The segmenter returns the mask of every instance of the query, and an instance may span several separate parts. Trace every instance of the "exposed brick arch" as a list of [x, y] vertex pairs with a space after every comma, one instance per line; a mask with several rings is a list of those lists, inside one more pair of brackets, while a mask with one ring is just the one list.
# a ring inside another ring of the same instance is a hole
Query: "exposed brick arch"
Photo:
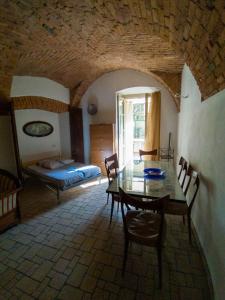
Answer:
[[[122, 0], [118, 1], [100, 0], [36, 1], [28, 1], [13, 0], [1, 2], [0, 17], [0, 53], [0, 97], [9, 98], [12, 75], [24, 75], [43, 76], [54, 80], [73, 90], [82, 88], [78, 85], [90, 85], [90, 79], [112, 70], [130, 68], [146, 72], [161, 74], [160, 78], [171, 77], [168, 82], [172, 83], [174, 75], [181, 72], [184, 62], [188, 64], [197, 81], [204, 99], [223, 89], [225, 85], [225, 64], [224, 55], [225, 51], [224, 6], [224, 0], [184, 0]], [[171, 85], [167, 84], [172, 91]], [[179, 107], [178, 98], [176, 102]]]
[[[179, 111], [179, 103], [180, 99], [177, 95], [181, 94], [180, 93], [181, 79], [181, 73], [168, 74], [163, 72], [148, 72], [147, 74], [151, 75], [153, 77], [157, 80], [169, 91], [171, 95], [174, 100], [177, 110]], [[102, 73], [104, 74], [99, 74], [85, 81], [80, 83], [75, 89], [71, 91], [71, 106], [75, 106], [79, 105], [80, 102], [82, 97], [92, 83], [106, 73]]]
[[15, 110], [26, 109], [39, 109], [53, 112], [60, 113], [69, 111], [69, 105], [65, 103], [58, 100], [48, 98], [39, 96], [21, 96], [17, 97], [10, 98], [13, 102], [13, 106]]

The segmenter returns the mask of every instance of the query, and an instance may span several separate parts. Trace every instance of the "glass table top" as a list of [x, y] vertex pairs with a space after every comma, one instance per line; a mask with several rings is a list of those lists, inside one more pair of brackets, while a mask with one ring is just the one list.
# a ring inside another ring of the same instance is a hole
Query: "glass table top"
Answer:
[[[112, 193], [118, 193], [120, 187], [127, 193], [131, 195], [149, 198], [158, 198], [170, 194], [170, 199], [179, 201], [186, 202], [185, 197], [177, 177], [174, 166], [172, 161], [135, 161], [124, 167], [124, 168], [119, 174], [117, 178], [110, 184], [106, 191]], [[145, 175], [144, 170], [146, 168], [160, 168], [165, 171], [165, 179], [153, 179], [145, 178], [144, 175]]]

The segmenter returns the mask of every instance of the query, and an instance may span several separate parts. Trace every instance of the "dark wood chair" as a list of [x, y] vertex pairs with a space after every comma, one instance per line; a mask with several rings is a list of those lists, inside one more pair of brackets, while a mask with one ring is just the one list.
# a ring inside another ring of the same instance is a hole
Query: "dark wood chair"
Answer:
[[7, 171], [3, 169], [0, 169], [0, 232], [2, 232], [9, 228], [18, 223], [20, 218], [20, 214], [18, 198], [19, 191], [23, 188], [22, 187], [19, 180], [14, 175]]
[[180, 180], [181, 175], [185, 162], [187, 164], [186, 160], [181, 156], [179, 162], [179, 164], [177, 164], [181, 167], [180, 168], [178, 176], [178, 180]]
[[192, 166], [191, 167], [190, 163], [187, 169], [186, 176], [185, 176], [182, 188], [183, 188], [184, 193], [185, 197], [189, 188], [192, 177], [192, 174], [194, 170]]
[[[117, 177], [119, 170], [118, 158], [116, 153], [106, 158], [105, 159], [105, 164], [106, 172], [108, 180], [108, 182], [109, 186], [116, 177]], [[118, 207], [117, 209], [118, 211], [120, 199], [119, 196], [112, 194], [111, 212], [110, 217], [110, 224], [111, 224], [114, 207], [114, 203], [115, 201], [118, 202]], [[107, 199], [107, 205], [108, 203], [109, 198], [109, 194], [108, 192]]]
[[182, 188], [183, 189], [187, 174], [188, 166], [188, 165], [187, 161], [184, 161], [183, 163], [181, 172], [179, 180], [180, 184]]
[[105, 164], [107, 176], [110, 184], [113, 179], [118, 175], [119, 167], [117, 153], [114, 153], [114, 154], [110, 156], [105, 158]]
[[191, 213], [194, 202], [196, 198], [197, 193], [199, 189], [200, 182], [199, 177], [197, 172], [192, 169], [191, 175], [191, 179], [189, 184], [189, 188], [188, 188], [186, 193], [187, 201], [185, 202], [174, 202], [170, 201], [167, 206], [165, 212], [167, 214], [175, 215], [179, 215], [184, 217], [187, 216], [188, 224], [189, 240], [190, 244], [192, 242], [191, 231]]
[[154, 156], [158, 155], [158, 150], [156, 149], [149, 151], [145, 151], [140, 149], [139, 152], [140, 160], [142, 160], [142, 156], [149, 155]]
[[[165, 227], [164, 210], [167, 204], [169, 199], [169, 195], [162, 198], [151, 201], [143, 201], [140, 199], [135, 198], [128, 195], [120, 188], [120, 196], [122, 216], [123, 220], [125, 243], [124, 251], [123, 268], [123, 274], [124, 274], [126, 265], [128, 250], [129, 242], [133, 242], [151, 247], [155, 247], [157, 250], [158, 263], [159, 281], [159, 289], [162, 285], [162, 255], [161, 255], [163, 243], [165, 236]], [[125, 210], [124, 205], [135, 208], [134, 210]], [[137, 210], [138, 207], [142, 210]], [[154, 212], [149, 211], [153, 210]]]

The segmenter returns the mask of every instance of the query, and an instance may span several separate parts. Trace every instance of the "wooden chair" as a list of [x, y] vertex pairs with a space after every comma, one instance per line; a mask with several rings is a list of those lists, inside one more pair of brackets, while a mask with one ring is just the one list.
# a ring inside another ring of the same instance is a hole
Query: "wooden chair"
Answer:
[[[126, 265], [128, 250], [129, 242], [133, 242], [151, 247], [155, 247], [157, 250], [158, 261], [159, 283], [159, 289], [162, 285], [162, 260], [161, 255], [163, 243], [165, 236], [165, 227], [164, 210], [167, 204], [169, 199], [169, 195], [159, 199], [145, 202], [139, 199], [132, 197], [128, 195], [120, 188], [119, 190], [120, 196], [122, 216], [123, 220], [125, 243], [124, 251], [123, 268], [123, 274], [124, 274]], [[127, 210], [125, 214], [124, 205], [135, 208], [135, 210]], [[152, 210], [156, 212], [156, 213], [151, 212], [147, 210]], [[139, 208], [143, 210], [137, 210], [136, 208]]]
[[185, 159], [181, 156], [180, 161], [179, 159], [179, 164], [178, 165], [180, 166], [180, 170], [178, 176], [178, 180], [180, 180], [181, 174], [185, 163], [187, 163]]
[[192, 177], [192, 174], [194, 170], [192, 166], [191, 167], [190, 163], [187, 169], [186, 176], [185, 176], [182, 188], [183, 188], [184, 193], [185, 197], [189, 188]]
[[190, 185], [186, 193], [187, 198], [187, 202], [174, 202], [170, 201], [167, 206], [165, 212], [167, 214], [175, 215], [179, 215], [184, 217], [187, 216], [188, 223], [189, 239], [190, 244], [192, 242], [191, 231], [191, 213], [192, 209], [197, 193], [199, 189], [200, 182], [198, 174], [196, 171], [192, 170], [191, 177]]
[[18, 179], [8, 171], [1, 169], [0, 170], [0, 232], [4, 231], [9, 228], [18, 223], [20, 218], [20, 213], [19, 209], [18, 196], [19, 192], [22, 188], [20, 183]]
[[180, 178], [178, 179], [181, 185], [182, 189], [183, 189], [187, 174], [188, 166], [188, 164], [186, 160], [184, 162], [183, 160], [182, 168], [180, 176]]
[[[108, 181], [109, 186], [116, 177], [117, 177], [119, 169], [117, 154], [115, 153], [109, 157], [105, 158], [105, 165]], [[111, 224], [114, 207], [114, 202], [117, 201], [118, 203], [118, 207], [117, 209], [118, 211], [120, 199], [119, 196], [115, 195], [112, 194], [111, 212], [110, 217], [110, 224]], [[108, 203], [109, 198], [109, 194], [108, 192], [107, 199], [107, 205]]]
[[156, 149], [149, 151], [145, 151], [140, 149], [139, 152], [140, 160], [142, 160], [142, 156], [149, 155], [156, 156], [158, 154], [158, 150]]
[[111, 182], [118, 174], [119, 167], [117, 153], [114, 153], [114, 154], [106, 158], [105, 159], [105, 166], [108, 179], [110, 184]]

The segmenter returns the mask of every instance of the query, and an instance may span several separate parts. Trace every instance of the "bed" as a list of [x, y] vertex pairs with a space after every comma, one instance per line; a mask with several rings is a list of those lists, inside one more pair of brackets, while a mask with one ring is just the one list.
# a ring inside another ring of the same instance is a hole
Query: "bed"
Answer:
[[23, 167], [23, 173], [30, 177], [34, 177], [39, 180], [43, 182], [52, 190], [56, 191], [57, 195], [57, 200], [60, 201], [60, 192], [80, 185], [91, 180], [96, 179], [100, 180], [101, 176], [101, 170], [98, 166], [79, 163], [67, 159], [65, 160], [46, 159], [35, 163], [29, 164]]

